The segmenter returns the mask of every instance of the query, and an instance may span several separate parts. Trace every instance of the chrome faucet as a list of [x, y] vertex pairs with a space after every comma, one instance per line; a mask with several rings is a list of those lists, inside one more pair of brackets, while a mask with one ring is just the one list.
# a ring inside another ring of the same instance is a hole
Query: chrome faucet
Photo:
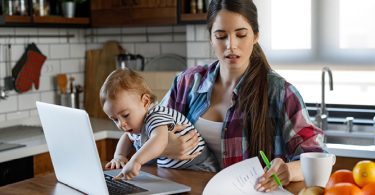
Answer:
[[321, 101], [320, 110], [318, 110], [317, 114], [315, 117], [317, 124], [322, 130], [326, 130], [327, 129], [328, 121], [327, 122], [328, 116], [328, 112], [326, 108], [325, 99], [325, 74], [327, 71], [329, 78], [329, 84], [331, 92], [333, 89], [333, 85], [332, 72], [328, 67], [324, 67], [322, 70], [321, 90]]

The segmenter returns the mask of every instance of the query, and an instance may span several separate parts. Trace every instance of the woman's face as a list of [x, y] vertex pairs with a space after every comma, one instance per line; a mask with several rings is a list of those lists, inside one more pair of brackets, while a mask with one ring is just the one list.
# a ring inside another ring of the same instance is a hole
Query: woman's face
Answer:
[[244, 71], [249, 64], [251, 54], [253, 49], [253, 45], [258, 42], [258, 35], [253, 33], [253, 29], [247, 19], [243, 16], [237, 13], [224, 10], [218, 11], [218, 13], [214, 21], [211, 32], [211, 43], [215, 53], [221, 64], [233, 70], [237, 70]]

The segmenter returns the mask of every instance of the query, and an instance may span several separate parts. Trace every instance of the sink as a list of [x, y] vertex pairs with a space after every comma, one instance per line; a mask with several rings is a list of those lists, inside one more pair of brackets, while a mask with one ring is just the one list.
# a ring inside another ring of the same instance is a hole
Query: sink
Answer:
[[325, 143], [343, 144], [356, 145], [368, 146], [369, 145], [374, 145], [375, 137], [375, 127], [368, 125], [353, 125], [353, 131], [348, 133], [346, 125], [342, 124], [328, 124], [328, 129], [324, 131], [325, 135]]

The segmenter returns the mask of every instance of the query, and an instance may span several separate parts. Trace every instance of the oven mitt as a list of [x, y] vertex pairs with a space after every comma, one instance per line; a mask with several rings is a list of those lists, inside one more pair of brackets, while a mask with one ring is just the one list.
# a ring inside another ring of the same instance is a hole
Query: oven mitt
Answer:
[[19, 60], [16, 65], [12, 70], [12, 74], [15, 79], [15, 90], [18, 92], [22, 93], [27, 91], [31, 89], [32, 87], [33, 82], [34, 84], [35, 89], [39, 89], [39, 82], [41, 70], [42, 66], [47, 58], [40, 51], [33, 42], [32, 44], [29, 44], [24, 53]]

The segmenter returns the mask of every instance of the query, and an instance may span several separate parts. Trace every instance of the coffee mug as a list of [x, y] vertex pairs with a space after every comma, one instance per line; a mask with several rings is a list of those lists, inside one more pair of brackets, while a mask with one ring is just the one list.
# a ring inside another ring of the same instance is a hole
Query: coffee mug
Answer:
[[326, 185], [329, 179], [332, 170], [332, 166], [336, 163], [336, 158], [334, 154], [315, 152], [309, 152], [307, 153], [302, 153], [300, 157], [301, 162], [301, 166], [305, 182], [306, 187], [319, 186], [324, 188]]

